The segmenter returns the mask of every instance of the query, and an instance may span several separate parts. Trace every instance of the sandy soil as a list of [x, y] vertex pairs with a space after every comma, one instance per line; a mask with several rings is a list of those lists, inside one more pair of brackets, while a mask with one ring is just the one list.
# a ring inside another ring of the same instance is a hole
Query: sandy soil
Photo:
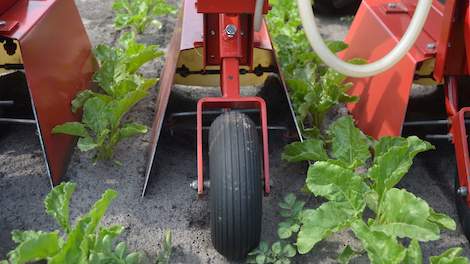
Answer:
[[[72, 218], [87, 211], [90, 205], [109, 187], [119, 191], [120, 196], [110, 209], [104, 220], [104, 224], [121, 224], [127, 229], [122, 237], [134, 250], [143, 250], [152, 260], [161, 247], [160, 243], [164, 230], [172, 229], [175, 248], [172, 263], [227, 263], [212, 247], [210, 239], [208, 197], [199, 199], [189, 185], [196, 177], [195, 134], [187, 131], [177, 131], [172, 135], [164, 133], [157, 155], [157, 173], [153, 175], [146, 197], [141, 200], [140, 195], [144, 180], [143, 175], [150, 135], [123, 142], [118, 148], [116, 157], [123, 162], [123, 167], [118, 167], [110, 163], [100, 163], [93, 167], [90, 161], [90, 155], [75, 151], [66, 178], [78, 184], [78, 189], [72, 201]], [[13, 229], [33, 229], [50, 230], [58, 228], [44, 212], [42, 201], [50, 188], [38, 140], [33, 127], [25, 126], [15, 126], [7, 128], [3, 127], [0, 139], [0, 260], [14, 247], [9, 234]], [[434, 141], [438, 150], [420, 156], [402, 186], [424, 198], [436, 209], [456, 217], [451, 182], [456, 172], [452, 146], [446, 141]], [[304, 182], [306, 164], [291, 165], [281, 161], [280, 156], [286, 142], [280, 133], [271, 133], [270, 138], [271, 173], [273, 189], [272, 195], [264, 198], [263, 239], [270, 241], [275, 240], [276, 226], [279, 219], [277, 204], [288, 192], [298, 193]], [[117, 36], [112, 26], [113, 16], [111, 9], [112, 0], [76, 0], [93, 44], [113, 42]], [[318, 245], [312, 254], [296, 258], [296, 263], [334, 263], [335, 256], [345, 244], [354, 240], [348, 232], [331, 237]], [[468, 241], [458, 232], [445, 232], [441, 241], [423, 245], [425, 256], [436, 255], [451, 246], [463, 246], [470, 257]], [[152, 96], [140, 103], [128, 117], [151, 126], [156, 91]], [[160, 33], [151, 32], [142, 37], [145, 41], [167, 47], [174, 23], [174, 18], [164, 18], [164, 27]], [[328, 38], [341, 39], [346, 35], [347, 25], [338, 19], [321, 19], [323, 31]], [[158, 76], [163, 61], [157, 61], [145, 67], [145, 74]], [[321, 202], [310, 197], [309, 205], [315, 207]], [[362, 264], [367, 261], [363, 258], [355, 261]], [[411, 134], [417, 131], [406, 131]]]

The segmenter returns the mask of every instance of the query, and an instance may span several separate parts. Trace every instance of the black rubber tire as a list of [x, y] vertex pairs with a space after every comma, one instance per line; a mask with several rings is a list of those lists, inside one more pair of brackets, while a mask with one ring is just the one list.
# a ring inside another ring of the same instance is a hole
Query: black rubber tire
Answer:
[[456, 207], [463, 233], [467, 238], [470, 242], [470, 209], [467, 205], [466, 201], [466, 197], [464, 197], [458, 194], [457, 191], [460, 186], [459, 181], [458, 175], [456, 175], [454, 182], [454, 189], [455, 201]]
[[209, 157], [211, 224], [212, 242], [216, 250], [229, 260], [238, 261], [245, 259], [248, 253], [259, 245], [260, 239], [262, 215], [262, 177], [260, 143], [256, 126], [250, 118], [243, 114], [235, 112], [228, 112], [218, 117], [211, 126], [209, 134]]

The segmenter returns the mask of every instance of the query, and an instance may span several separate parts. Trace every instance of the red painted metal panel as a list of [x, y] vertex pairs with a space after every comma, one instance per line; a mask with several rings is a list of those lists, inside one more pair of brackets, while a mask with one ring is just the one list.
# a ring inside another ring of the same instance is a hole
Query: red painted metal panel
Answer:
[[464, 32], [464, 36], [466, 52], [466, 56], [467, 60], [466, 61], [467, 75], [470, 75], [470, 6], [467, 5], [465, 17]]
[[[195, 48], [195, 43], [202, 43], [204, 40], [204, 35], [208, 33], [204, 33], [204, 15], [197, 12], [195, 5], [196, 0], [184, 0], [184, 12], [182, 24], [182, 31], [181, 50], [185, 50]], [[263, 23], [260, 32], [255, 32], [253, 41], [254, 47], [268, 50], [272, 50], [272, 46], [270, 38], [268, 33], [267, 28], [265, 23]], [[218, 18], [218, 15], [214, 16]], [[219, 22], [215, 22], [216, 24]]]
[[[417, 63], [429, 57], [415, 47], [398, 65], [386, 72], [370, 78], [356, 79], [351, 80], [354, 84], [350, 94], [360, 96], [359, 103], [347, 105], [355, 118], [359, 127], [367, 134], [377, 138], [389, 135], [397, 136], [401, 134], [402, 126], [405, 116], [412, 84]], [[383, 6], [383, 1], [371, 0], [364, 0], [359, 10], [346, 41], [350, 47], [342, 54], [342, 58], [362, 58], [373, 61], [382, 57], [395, 47], [404, 31], [408, 27], [409, 14], [395, 13], [388, 16]], [[424, 39], [430, 39], [425, 32], [420, 38]]]
[[32, 99], [49, 171], [51, 177], [54, 184], [59, 183], [60, 179], [65, 173], [75, 142], [73, 137], [62, 135], [51, 135], [52, 128], [59, 124], [70, 121], [78, 121], [81, 117], [71, 112], [71, 101], [78, 92], [89, 87], [91, 79], [95, 66], [90, 43], [73, 0], [48, 0], [44, 1], [20, 1], [6, 13], [2, 17], [2, 19], [19, 21], [19, 27], [6, 36], [19, 40], [30, 94]]
[[19, 0], [2, 0], [0, 3], [0, 15], [9, 9], [14, 3], [18, 1]]
[[164, 119], [174, 82], [179, 55], [182, 38], [182, 25], [183, 21], [182, 16], [185, 7], [183, 7], [178, 22], [175, 27], [173, 35], [168, 48], [165, 65], [161, 73], [161, 77], [159, 83], [159, 91], [155, 108], [155, 115], [152, 128], [152, 141], [149, 148], [149, 159], [147, 160], [145, 180], [142, 193], [142, 197], [145, 195], [151, 175], [156, 153], [157, 146], [159, 141]]
[[440, 82], [444, 79], [445, 75], [461, 75], [466, 73], [465, 65], [466, 63], [464, 53], [465, 55], [464, 24], [465, 15], [464, 11], [466, 10], [464, 1], [448, 0], [445, 5], [445, 9], [443, 13], [442, 25], [442, 29], [438, 39], [438, 51], [436, 57], [436, 64], [434, 72], [434, 78]]
[[[236, 0], [238, 1], [230, 0], [197, 0], [197, 9], [199, 13], [218, 13], [223, 14], [221, 13], [238, 14], [253, 14], [255, 10], [255, 6], [256, 0]], [[267, 13], [269, 10], [269, 5], [267, 0], [266, 0], [264, 6], [264, 13]]]

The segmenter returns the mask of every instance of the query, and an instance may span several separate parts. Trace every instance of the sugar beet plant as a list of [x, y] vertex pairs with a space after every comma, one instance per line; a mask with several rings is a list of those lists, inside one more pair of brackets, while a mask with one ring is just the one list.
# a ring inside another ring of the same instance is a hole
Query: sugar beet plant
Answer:
[[149, 25], [153, 25], [158, 29], [162, 28], [162, 23], [155, 18], [165, 15], [175, 13], [175, 7], [167, 3], [166, 0], [115, 0], [113, 7], [116, 13], [115, 24], [116, 28], [121, 29], [129, 28], [138, 33], [143, 33]]
[[134, 122], [123, 123], [123, 118], [135, 105], [149, 94], [149, 89], [157, 84], [157, 79], [147, 79], [138, 70], [145, 64], [163, 55], [157, 45], [148, 45], [137, 43], [136, 34], [144, 31], [149, 24], [159, 24], [156, 17], [172, 13], [176, 10], [164, 0], [116, 0], [112, 8], [117, 12], [115, 24], [118, 29], [133, 29], [121, 35], [116, 47], [103, 44], [97, 47], [94, 52], [100, 66], [93, 78], [99, 87], [98, 91], [85, 91], [78, 94], [72, 103], [72, 111], [76, 112], [82, 109], [83, 115], [82, 121], [66, 123], [55, 127], [53, 133], [60, 133], [79, 137], [78, 148], [82, 151], [96, 151], [93, 160], [112, 160], [114, 148], [121, 140], [141, 134], [147, 133], [148, 127]]
[[53, 129], [53, 133], [61, 133], [79, 137], [78, 148], [82, 151], [96, 150], [95, 160], [107, 160], [112, 159], [114, 148], [121, 140], [147, 132], [147, 126], [132, 122], [122, 123], [123, 118], [135, 105], [149, 94], [149, 89], [156, 84], [157, 79], [147, 79], [137, 72], [141, 66], [163, 54], [156, 45], [146, 45], [137, 43], [133, 33], [125, 33], [120, 39], [117, 47], [106, 45], [99, 45], [94, 52], [100, 66], [94, 76], [94, 81], [101, 87], [98, 92], [87, 90], [78, 94], [71, 104], [73, 113], [83, 108], [83, 117], [81, 122], [72, 122], [59, 125]]
[[[302, 24], [297, 11], [296, 1], [286, 0], [273, 0], [269, 2], [274, 6], [268, 16], [268, 23], [273, 42], [276, 49], [284, 76], [290, 91], [293, 104], [300, 125], [303, 131], [302, 135], [306, 138], [314, 138], [319, 136], [320, 132], [319, 128], [323, 125], [323, 121], [327, 112], [337, 105], [343, 103], [355, 102], [357, 98], [346, 93], [352, 84], [345, 82], [346, 77], [338, 73], [324, 65], [319, 58], [312, 50], [302, 29]], [[334, 52], [339, 52], [347, 48], [346, 44], [340, 41], [333, 41], [328, 43], [330, 49]], [[360, 59], [355, 61], [360, 64]]]
[[[419, 243], [438, 240], [443, 229], [455, 230], [456, 224], [451, 218], [432, 209], [427, 202], [404, 189], [400, 189], [396, 187], [411, 167], [415, 156], [419, 153], [433, 149], [432, 145], [414, 136], [408, 138], [392, 137], [385, 137], [378, 141], [372, 140], [355, 127], [353, 119], [346, 115], [333, 123], [327, 132], [326, 140], [314, 139], [292, 143], [286, 147], [283, 157], [286, 161], [296, 162], [316, 160], [307, 172], [306, 188], [309, 193], [327, 200], [320, 207], [313, 209], [305, 208], [305, 203], [296, 199], [294, 195], [288, 195], [280, 205], [282, 209], [281, 214], [287, 219], [279, 224], [278, 235], [286, 244], [293, 239], [298, 252], [304, 254], [311, 252], [315, 245], [335, 233], [350, 230], [361, 243], [361, 248], [345, 247], [339, 258], [340, 263], [346, 263], [355, 256], [366, 254], [372, 263], [394, 264], [400, 263], [420, 264], [424, 261]], [[462, 249], [454, 248], [437, 257], [430, 257], [430, 263], [470, 263], [467, 259], [460, 256]], [[259, 263], [276, 263], [274, 262], [262, 262], [258, 254], [254, 254]]]
[[72, 195], [76, 189], [76, 185], [72, 183], [64, 183], [53, 189], [47, 196], [44, 202], [47, 214], [53, 217], [62, 230], [50, 232], [36, 231], [12, 231], [12, 239], [17, 243], [17, 247], [8, 254], [8, 259], [1, 262], [3, 264], [21, 264], [44, 260], [49, 264], [78, 263], [103, 264], [109, 263], [124, 264], [133, 264], [141, 263], [142, 258], [142, 254], [137, 252], [132, 253], [128, 251], [126, 244], [122, 242], [115, 245], [116, 238], [123, 232], [124, 228], [117, 225], [109, 227], [105, 227], [100, 225], [101, 220], [113, 200], [117, 197], [117, 193], [112, 190], [107, 190], [97, 202], [93, 206], [90, 211], [77, 219], [75, 225], [71, 224], [69, 213], [69, 206]]
[[[51, 191], [46, 197], [44, 203], [47, 214], [54, 218], [62, 230], [53, 232], [33, 231], [12, 231], [12, 240], [17, 243], [17, 247], [8, 253], [8, 260], [0, 261], [0, 264], [20, 264], [45, 261], [50, 264], [78, 263], [89, 264], [137, 264], [144, 263], [145, 255], [140, 252], [130, 252], [125, 242], [117, 243], [117, 239], [125, 229], [120, 224], [107, 227], [101, 226], [100, 222], [110, 205], [117, 196], [117, 192], [113, 190], [106, 190], [102, 197], [92, 207], [90, 211], [77, 219], [75, 225], [71, 223], [69, 214], [70, 210], [69, 205], [77, 184], [71, 183], [62, 183]], [[172, 237], [170, 231], [166, 231], [162, 242], [163, 246], [156, 260], [156, 264], [169, 264], [172, 251]]]

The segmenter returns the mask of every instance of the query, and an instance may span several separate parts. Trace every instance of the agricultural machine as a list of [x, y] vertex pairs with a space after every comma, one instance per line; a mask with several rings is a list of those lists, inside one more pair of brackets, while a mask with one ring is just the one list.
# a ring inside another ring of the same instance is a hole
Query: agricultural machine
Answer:
[[[184, 0], [178, 23], [167, 53], [167, 60], [161, 77], [149, 157], [142, 196], [146, 191], [150, 177], [155, 173], [156, 150], [166, 115], [171, 92], [175, 84], [201, 87], [220, 86], [220, 97], [205, 97], [198, 101], [196, 111], [182, 114], [196, 117], [197, 137], [197, 191], [201, 196], [209, 185], [212, 239], [215, 248], [229, 259], [240, 260], [259, 243], [262, 217], [262, 196], [270, 192], [268, 133], [268, 112], [270, 103], [259, 96], [241, 96], [242, 87], [264, 85], [272, 73], [281, 75], [263, 15], [270, 10], [268, 0]], [[314, 19], [311, 0], [297, 0], [305, 31], [313, 48], [328, 66], [352, 78], [354, 85], [350, 93], [362, 97], [358, 103], [347, 106], [362, 130], [375, 138], [401, 135], [412, 85], [416, 82], [443, 86], [450, 134], [454, 143], [458, 169], [456, 180], [457, 205], [465, 233], [470, 238], [470, 161], [465, 123], [470, 107], [460, 107], [458, 99], [459, 77], [470, 75], [470, 12], [468, 0], [438, 0], [363, 0], [346, 41], [350, 46], [339, 58], [328, 49], [321, 37]], [[70, 112], [70, 102], [79, 90], [88, 88], [95, 66], [89, 42], [73, 0], [1, 0], [0, 9], [0, 81], [13, 75], [25, 78], [26, 98], [33, 110], [34, 118], [23, 119], [12, 116], [9, 109], [22, 102], [8, 96], [7, 91], [18, 88], [0, 85], [0, 123], [37, 123], [51, 182], [58, 183], [65, 170], [75, 141], [68, 136], [52, 135], [51, 130], [55, 125], [80, 118]], [[285, 98], [289, 122], [298, 129], [286, 87], [281, 78], [279, 89]], [[317, 0], [332, 9], [354, 3], [344, 0], [333, 0], [329, 6], [328, 0]], [[352, 58], [361, 58], [376, 62], [364, 65], [352, 65], [343, 61]], [[208, 119], [211, 123], [206, 141], [203, 132]], [[254, 113], [259, 122], [255, 123], [248, 113]], [[206, 117], [215, 113], [217, 117], [213, 121]]]
[[[432, 85], [440, 85], [444, 91], [445, 110], [448, 118], [444, 120], [434, 120], [420, 121], [408, 125], [448, 125], [450, 138], [454, 145], [458, 171], [455, 181], [456, 206], [465, 235], [470, 239], [470, 160], [466, 124], [470, 115], [470, 107], [463, 105], [459, 97], [465, 89], [459, 89], [462, 78], [470, 75], [470, 10], [468, 1], [460, 0], [439, 1], [435, 0], [396, 0], [392, 1], [374, 0], [363, 0], [346, 40], [350, 47], [339, 58], [330, 52], [321, 38], [314, 20], [310, 0], [298, 0], [299, 10], [303, 21], [304, 29], [313, 48], [326, 64], [345, 75], [353, 77], [351, 81], [355, 84], [350, 93], [361, 97], [359, 103], [349, 105], [348, 108], [355, 118], [359, 127], [367, 134], [377, 138], [385, 136], [398, 136], [402, 133], [411, 90], [413, 83]], [[366, 65], [353, 65], [343, 61], [353, 58], [363, 58], [373, 63]]]
[[66, 170], [75, 142], [73, 137], [52, 135], [51, 130], [55, 125], [71, 121], [78, 121], [81, 117], [70, 113], [70, 103], [78, 91], [88, 88], [95, 68], [94, 58], [91, 51], [91, 46], [77, 9], [73, 0], [0, 0], [0, 125], [11, 124], [36, 124], [46, 163], [47, 171], [52, 185], [59, 183]]
[[[213, 244], [220, 253], [230, 259], [241, 259], [259, 243], [261, 226], [262, 193], [270, 193], [269, 176], [268, 129], [267, 104], [262, 98], [240, 96], [241, 87], [248, 85], [262, 85], [270, 72], [280, 74], [267, 29], [262, 17], [269, 11], [269, 3], [265, 0], [184, 0], [180, 19], [171, 43], [165, 68], [162, 75], [153, 132], [151, 155], [147, 168], [143, 196], [154, 167], [155, 151], [160, 135], [171, 90], [174, 84], [194, 86], [220, 86], [222, 96], [199, 99], [195, 113], [197, 124], [197, 164], [198, 180], [196, 186], [199, 194], [203, 194], [205, 186], [210, 186], [211, 228]], [[413, 82], [444, 85], [449, 127], [455, 146], [458, 168], [458, 176], [456, 189], [459, 212], [466, 235], [470, 238], [470, 195], [468, 195], [470, 166], [465, 119], [470, 108], [460, 108], [457, 100], [458, 76], [469, 75], [470, 53], [470, 13], [468, 1], [458, 0], [437, 1], [429, 0], [363, 0], [346, 41], [350, 46], [339, 58], [327, 48], [316, 25], [311, 0], [297, 0], [305, 32], [314, 50], [326, 64], [339, 72], [351, 77], [354, 85], [350, 93], [361, 97], [360, 103], [348, 105], [358, 125], [366, 133], [376, 138], [401, 135]], [[221, 112], [209, 128], [207, 167], [204, 161], [205, 156], [203, 126], [204, 120], [203, 115], [216, 108]], [[261, 132], [260, 142], [254, 122], [242, 112], [247, 109], [256, 109], [259, 113]], [[345, 60], [359, 58], [374, 62], [363, 65], [348, 64]], [[300, 134], [285, 85], [283, 85], [292, 120]], [[208, 171], [210, 184], [204, 180]], [[337, 3], [346, 1], [331, 1], [333, 5]]]

